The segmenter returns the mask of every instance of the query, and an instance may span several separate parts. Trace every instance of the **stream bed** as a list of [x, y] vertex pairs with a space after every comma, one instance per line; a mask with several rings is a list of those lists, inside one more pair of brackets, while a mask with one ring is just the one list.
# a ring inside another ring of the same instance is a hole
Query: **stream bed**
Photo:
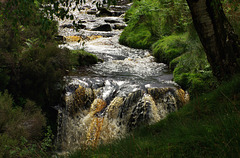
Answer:
[[188, 96], [176, 83], [172, 81], [173, 76], [169, 71], [167, 66], [162, 63], [156, 63], [148, 50], [133, 49], [119, 44], [118, 39], [126, 24], [122, 18], [124, 13], [131, 5], [131, 4], [121, 2], [121, 5], [111, 6], [107, 12], [98, 9], [89, 2], [81, 6], [81, 10], [72, 11], [75, 21], [81, 21], [80, 29], [76, 32], [71, 20], [59, 20], [59, 35], [64, 36], [66, 43], [59, 46], [66, 47], [72, 50], [82, 49], [95, 55], [104, 61], [88, 67], [79, 68], [74, 76], [65, 76], [67, 82], [65, 95], [64, 99], [66, 103], [58, 108], [58, 127], [57, 142], [58, 150], [62, 152], [72, 151], [87, 146], [95, 146], [102, 143], [109, 143], [114, 140], [123, 138], [131, 131], [140, 126], [154, 123], [166, 117], [168, 113], [176, 111], [188, 101]]

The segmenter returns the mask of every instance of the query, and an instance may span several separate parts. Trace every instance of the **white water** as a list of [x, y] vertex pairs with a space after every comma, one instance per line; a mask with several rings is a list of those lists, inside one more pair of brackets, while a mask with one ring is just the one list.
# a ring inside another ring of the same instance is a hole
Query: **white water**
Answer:
[[[60, 35], [69, 36], [81, 37], [81, 42], [70, 41], [60, 47], [67, 47], [70, 49], [84, 49], [88, 52], [95, 54], [100, 58], [104, 60], [104, 62], [96, 64], [90, 67], [79, 68], [75, 76], [69, 76], [65, 79], [69, 81], [67, 86], [66, 84], [65, 105], [59, 108], [58, 133], [57, 143], [60, 151], [71, 151], [89, 145], [95, 146], [101, 143], [108, 143], [116, 139], [122, 138], [131, 130], [141, 125], [154, 123], [164, 118], [167, 114], [176, 110], [184, 104], [187, 100], [187, 96], [184, 91], [178, 88], [177, 84], [172, 81], [172, 74], [169, 73], [166, 65], [162, 63], [156, 63], [148, 50], [133, 49], [119, 44], [118, 39], [122, 30], [104, 31], [90, 31], [95, 25], [99, 25], [105, 23], [106, 17], [98, 17], [86, 14], [88, 9], [96, 9], [89, 5], [86, 9], [80, 12], [73, 12], [76, 21], [78, 20], [85, 21], [86, 28], [77, 32], [73, 29], [69, 28], [60, 28]], [[123, 25], [125, 25], [122, 17], [110, 17]], [[60, 26], [71, 22], [70, 20], [60, 21]]]

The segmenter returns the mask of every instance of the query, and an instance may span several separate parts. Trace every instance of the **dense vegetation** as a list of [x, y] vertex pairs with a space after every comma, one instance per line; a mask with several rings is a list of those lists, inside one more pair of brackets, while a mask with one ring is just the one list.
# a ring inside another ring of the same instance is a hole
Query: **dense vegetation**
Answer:
[[[125, 18], [128, 23], [128, 25], [123, 32], [119, 40], [123, 44], [131, 47], [138, 48], [151, 49], [153, 55], [156, 59], [156, 61], [166, 63], [173, 71], [174, 77], [174, 81], [178, 83], [184, 89], [189, 91], [191, 97], [197, 96], [210, 91], [216, 87], [216, 80], [212, 73], [211, 67], [207, 60], [205, 52], [192, 23], [190, 12], [186, 0], [168, 0], [164, 1], [152, 0], [144, 0], [140, 1], [135, 1], [132, 7], [127, 12]], [[239, 34], [239, 21], [232, 19], [234, 18], [238, 19], [239, 10], [238, 9], [238, 4], [229, 3], [225, 0], [224, 5], [226, 13], [238, 34]]]
[[76, 52], [72, 52], [67, 49], [60, 49], [55, 38], [57, 34], [57, 23], [44, 17], [44, 12], [39, 11], [39, 3], [36, 1], [1, 1], [0, 4], [0, 89], [0, 157], [49, 157], [53, 148], [54, 135], [56, 131], [56, 121], [57, 111], [52, 107], [61, 103], [64, 84], [63, 78], [72, 68], [96, 63], [99, 60], [94, 56], [82, 50]]

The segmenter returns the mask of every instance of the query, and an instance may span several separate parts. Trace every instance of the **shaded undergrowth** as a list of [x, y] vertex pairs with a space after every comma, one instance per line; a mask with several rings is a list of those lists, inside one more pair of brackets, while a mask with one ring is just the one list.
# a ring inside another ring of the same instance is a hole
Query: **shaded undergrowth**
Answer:
[[149, 157], [238, 157], [240, 153], [239, 147], [240, 143], [240, 91], [238, 87], [240, 87], [240, 77], [238, 74], [232, 81], [224, 83], [218, 88], [212, 92], [201, 96], [193, 100], [177, 112], [172, 113], [165, 119], [153, 125], [140, 128], [135, 131], [124, 139], [114, 142], [116, 143], [105, 145], [100, 145], [99, 147], [86, 150], [85, 149], [71, 154], [70, 158], [81, 157]]

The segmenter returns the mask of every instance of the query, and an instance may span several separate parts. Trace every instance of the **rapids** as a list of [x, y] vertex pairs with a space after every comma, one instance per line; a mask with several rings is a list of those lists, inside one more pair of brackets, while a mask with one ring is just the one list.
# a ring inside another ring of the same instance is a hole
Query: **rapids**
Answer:
[[[72, 21], [68, 20], [59, 20], [59, 34], [65, 37], [66, 43], [59, 46], [66, 47], [73, 50], [82, 49], [96, 55], [104, 61], [89, 67], [79, 68], [74, 76], [65, 76], [67, 82], [64, 100], [66, 103], [58, 108], [58, 123], [57, 146], [60, 151], [72, 151], [89, 145], [95, 146], [101, 143], [108, 143], [112, 141], [123, 137], [135, 128], [141, 125], [152, 124], [164, 118], [169, 113], [177, 110], [187, 102], [189, 96], [172, 81], [172, 75], [165, 64], [161, 63], [156, 63], [148, 50], [133, 49], [119, 44], [118, 40], [123, 27], [126, 26], [121, 14], [130, 7], [130, 4], [124, 4], [110, 7], [111, 17], [105, 17], [97, 16], [99, 12], [96, 7], [89, 2], [81, 6], [81, 11], [72, 11], [75, 21], [81, 21], [82, 29], [76, 31], [72, 25]], [[111, 30], [104, 30], [102, 26], [110, 26]], [[100, 31], [95, 31], [100, 27]]]

